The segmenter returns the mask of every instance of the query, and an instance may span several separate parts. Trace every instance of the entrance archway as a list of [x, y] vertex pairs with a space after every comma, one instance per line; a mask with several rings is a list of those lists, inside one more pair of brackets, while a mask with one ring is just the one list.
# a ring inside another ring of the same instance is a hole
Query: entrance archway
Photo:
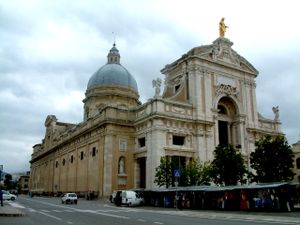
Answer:
[[219, 101], [217, 106], [218, 112], [217, 121], [218, 119], [218, 130], [219, 144], [225, 144], [225, 145], [229, 144], [236, 145], [240, 143], [239, 136], [239, 132], [237, 120], [238, 113], [238, 109], [235, 103], [231, 98], [227, 97], [222, 97]]

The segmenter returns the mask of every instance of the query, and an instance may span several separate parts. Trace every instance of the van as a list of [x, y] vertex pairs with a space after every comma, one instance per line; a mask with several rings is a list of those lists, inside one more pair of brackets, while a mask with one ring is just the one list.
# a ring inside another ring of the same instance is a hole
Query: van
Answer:
[[134, 206], [141, 205], [143, 201], [143, 197], [142, 199], [135, 191], [128, 190], [124, 190], [122, 191], [117, 191], [115, 198], [115, 201], [114, 201], [117, 206], [125, 205], [130, 206]]

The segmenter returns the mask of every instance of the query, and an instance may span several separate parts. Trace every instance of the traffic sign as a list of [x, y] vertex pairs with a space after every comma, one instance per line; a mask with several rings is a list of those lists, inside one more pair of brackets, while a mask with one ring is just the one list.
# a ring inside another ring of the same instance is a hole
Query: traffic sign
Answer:
[[175, 169], [174, 172], [174, 177], [179, 178], [181, 175], [181, 170], [179, 169]]

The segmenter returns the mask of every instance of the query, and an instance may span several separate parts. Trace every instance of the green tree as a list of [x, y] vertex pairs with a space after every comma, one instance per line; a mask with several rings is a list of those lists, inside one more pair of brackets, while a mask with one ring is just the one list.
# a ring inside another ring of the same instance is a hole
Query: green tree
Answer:
[[259, 182], [276, 182], [287, 181], [292, 180], [294, 176], [293, 170], [293, 161], [294, 155], [292, 149], [288, 144], [286, 140], [283, 136], [276, 136], [274, 139], [270, 136], [265, 136], [255, 143], [256, 147], [255, 151], [250, 154], [250, 161], [251, 167], [255, 170], [255, 174], [251, 174], [252, 181]]
[[155, 183], [160, 187], [165, 185], [167, 189], [171, 184], [172, 186], [172, 163], [170, 158], [166, 157], [161, 157], [160, 161], [160, 165], [156, 168], [156, 171], [154, 183]]
[[244, 177], [247, 171], [245, 165], [244, 160], [239, 150], [235, 149], [232, 145], [220, 145], [218, 146], [217, 146], [214, 152], [214, 157], [215, 157], [211, 164], [211, 175], [213, 180], [216, 184], [225, 185], [235, 185], [239, 182], [243, 183], [245, 182]]
[[182, 178], [185, 178], [185, 181], [181, 183], [186, 186], [197, 185], [207, 185], [209, 184], [211, 180], [210, 173], [210, 163], [208, 162], [201, 163], [199, 160], [200, 159], [194, 159], [190, 161], [183, 170], [182, 173]]
[[10, 174], [6, 174], [4, 178], [4, 181], [3, 182], [6, 189], [7, 190], [13, 189], [12, 188], [12, 175]]

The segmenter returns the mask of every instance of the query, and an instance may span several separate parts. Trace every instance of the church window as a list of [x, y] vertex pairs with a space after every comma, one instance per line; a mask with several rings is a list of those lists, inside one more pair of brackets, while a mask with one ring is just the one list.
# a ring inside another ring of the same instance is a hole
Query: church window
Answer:
[[80, 160], [83, 160], [84, 156], [84, 154], [82, 150], [80, 153]]
[[300, 169], [300, 157], [298, 157], [296, 161], [297, 169]]
[[62, 160], [62, 164], [64, 167], [65, 163], [65, 159]]
[[96, 154], [96, 147], [93, 147], [92, 150], [92, 156], [94, 157]]
[[71, 155], [71, 161], [70, 159], [71, 163], [73, 163], [74, 159], [74, 157], [75, 156]]
[[59, 165], [58, 161], [56, 161], [55, 166], [57, 169], [58, 167], [58, 163]]
[[146, 145], [146, 141], [145, 137], [140, 138], [138, 140], [139, 146], [140, 148], [145, 146]]
[[181, 136], [173, 135], [173, 145], [178, 145], [183, 146], [185, 141], [185, 137], [183, 136]]
[[180, 87], [180, 84], [176, 85], [174, 88], [175, 92], [177, 92]]
[[125, 157], [121, 157], [119, 158], [118, 167], [118, 174], [125, 174]]

